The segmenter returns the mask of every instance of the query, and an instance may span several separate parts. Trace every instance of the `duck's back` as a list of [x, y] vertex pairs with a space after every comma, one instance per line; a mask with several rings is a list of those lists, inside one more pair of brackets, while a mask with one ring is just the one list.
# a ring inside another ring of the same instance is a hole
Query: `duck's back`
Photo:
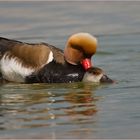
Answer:
[[[64, 59], [63, 52], [55, 47], [46, 43], [27, 43], [9, 39], [3, 38], [1, 36], [0, 41], [0, 71], [3, 77], [8, 80], [11, 81], [19, 82], [23, 82], [25, 77], [29, 75], [33, 72], [35, 72], [39, 70], [43, 67], [49, 63], [54, 60], [58, 62], [59, 63], [64, 63]], [[19, 80], [18, 78], [19, 76]]]

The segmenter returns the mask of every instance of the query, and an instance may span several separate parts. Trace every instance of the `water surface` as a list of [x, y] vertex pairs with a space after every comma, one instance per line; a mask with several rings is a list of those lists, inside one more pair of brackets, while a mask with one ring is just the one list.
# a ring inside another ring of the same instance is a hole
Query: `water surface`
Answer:
[[96, 55], [92, 58], [93, 64], [105, 70], [107, 74], [118, 82], [117, 84], [105, 85], [77, 83], [65, 84], [19, 84], [15, 83], [5, 84], [0, 84], [0, 138], [56, 138], [76, 138], [80, 139], [95, 138], [140, 138], [140, 109], [139, 105], [140, 99], [140, 78], [139, 74], [140, 64], [140, 2], [10, 2], [0, 1], [0, 36], [11, 38], [27, 42], [46, 42], [63, 49], [67, 39], [71, 34], [78, 32], [88, 32], [96, 36], [99, 42], [99, 46]]

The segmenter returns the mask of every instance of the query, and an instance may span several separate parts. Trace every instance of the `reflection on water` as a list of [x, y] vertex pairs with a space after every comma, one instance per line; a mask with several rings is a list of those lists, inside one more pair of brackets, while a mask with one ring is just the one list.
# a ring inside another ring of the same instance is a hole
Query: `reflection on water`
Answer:
[[[51, 85], [41, 84], [28, 85], [20, 84], [13, 84], [1, 85], [2, 90], [0, 96], [0, 116], [1, 120], [0, 125], [0, 130], [16, 130], [21, 129], [47, 127], [45, 128], [56, 127], [77, 125], [82, 125], [86, 124], [87, 125], [91, 123], [96, 123], [96, 118], [94, 121], [94, 116], [96, 116], [97, 110], [96, 103], [101, 97], [95, 95], [94, 90], [99, 87], [94, 85], [89, 85], [81, 83], [76, 83], [72, 84], [66, 84], [64, 87], [64, 84], [57, 85], [55, 84]], [[80, 129], [69, 130], [70, 133], [81, 131], [82, 128], [78, 128]], [[84, 128], [84, 131], [88, 131], [88, 128]]]

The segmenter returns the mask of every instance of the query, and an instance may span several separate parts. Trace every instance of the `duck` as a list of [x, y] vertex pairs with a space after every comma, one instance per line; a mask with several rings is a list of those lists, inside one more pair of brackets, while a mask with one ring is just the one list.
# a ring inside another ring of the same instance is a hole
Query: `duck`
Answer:
[[[91, 67], [86, 70], [87, 71], [81, 70], [81, 67], [79, 67], [67, 64], [70, 65], [65, 68], [69, 68], [68, 71], [63, 69], [63, 71], [61, 68], [61, 71], [51, 71], [51, 73], [48, 72], [48, 67], [44, 68], [41, 72], [40, 70], [38, 74], [35, 74], [37, 73], [31, 75], [27, 77], [26, 78], [26, 83], [58, 83], [71, 83], [76, 82], [93, 83], [114, 83], [116, 82], [109, 77], [108, 77], [102, 69], [97, 67]], [[56, 69], [60, 66], [58, 65], [57, 65]]]
[[66, 82], [64, 83], [82, 81], [83, 78], [86, 72], [88, 73], [90, 72], [86, 71], [92, 67], [91, 57], [96, 53], [97, 47], [97, 38], [92, 35], [88, 33], [80, 32], [81, 33], [76, 33], [70, 36], [68, 39], [64, 48], [64, 51], [50, 44], [46, 43], [28, 43], [15, 40], [2, 37], [0, 37], [0, 75], [2, 75], [2, 78], [10, 82], [29, 83], [59, 83]]
[[87, 82], [98, 83], [116, 83], [116, 81], [111, 79], [110, 77], [106, 75], [106, 74], [101, 68], [95, 67], [91, 67], [88, 69], [87, 70], [84, 74], [83, 78], [82, 79], [83, 82]]

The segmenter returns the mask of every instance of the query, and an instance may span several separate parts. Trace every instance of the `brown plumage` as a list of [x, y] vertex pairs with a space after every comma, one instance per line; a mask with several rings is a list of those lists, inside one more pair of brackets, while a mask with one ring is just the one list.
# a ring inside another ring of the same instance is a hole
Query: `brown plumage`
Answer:
[[16, 57], [15, 58], [22, 63], [22, 65], [26, 66], [27, 67], [40, 68], [44, 65], [45, 65], [48, 59], [48, 57], [51, 50], [53, 53], [54, 59], [59, 63], [64, 63], [64, 59], [63, 54], [61, 50], [56, 48], [53, 46], [46, 43], [42, 43], [32, 44], [21, 42], [14, 40], [7, 39], [3, 38], [0, 38], [0, 50], [1, 58], [3, 55], [7, 55], [10, 58]]
[[[60, 70], [64, 70], [67, 71], [67, 67], [72, 69], [77, 65], [78, 70], [80, 73], [80, 68], [82, 72], [83, 72], [85, 68], [84, 64], [82, 68], [81, 62], [87, 58], [88, 58], [88, 62], [89, 61], [91, 61], [91, 57], [96, 53], [97, 43], [97, 42], [96, 38], [91, 35], [87, 33], [78, 33], [73, 35], [68, 39], [64, 50], [64, 54], [62, 50], [61, 50], [49, 44], [45, 43], [37, 43], [35, 44], [31, 43], [27, 43], [9, 39], [4, 38], [0, 37], [0, 70], [1, 74], [6, 80], [10, 81], [21, 82], [25, 82], [26, 77], [31, 75], [33, 72], [36, 76], [40, 71], [44, 71], [42, 70], [45, 66], [45, 72], [46, 74], [46, 69], [49, 74], [52, 70], [47, 68], [48, 63], [50, 68], [54, 68], [55, 70], [55, 65], [60, 65], [62, 66]], [[68, 67], [68, 63], [73, 66], [72, 67]], [[90, 64], [87, 68], [91, 67], [91, 62], [88, 63]], [[58, 72], [57, 68], [54, 72], [55, 75], [55, 71]]]

